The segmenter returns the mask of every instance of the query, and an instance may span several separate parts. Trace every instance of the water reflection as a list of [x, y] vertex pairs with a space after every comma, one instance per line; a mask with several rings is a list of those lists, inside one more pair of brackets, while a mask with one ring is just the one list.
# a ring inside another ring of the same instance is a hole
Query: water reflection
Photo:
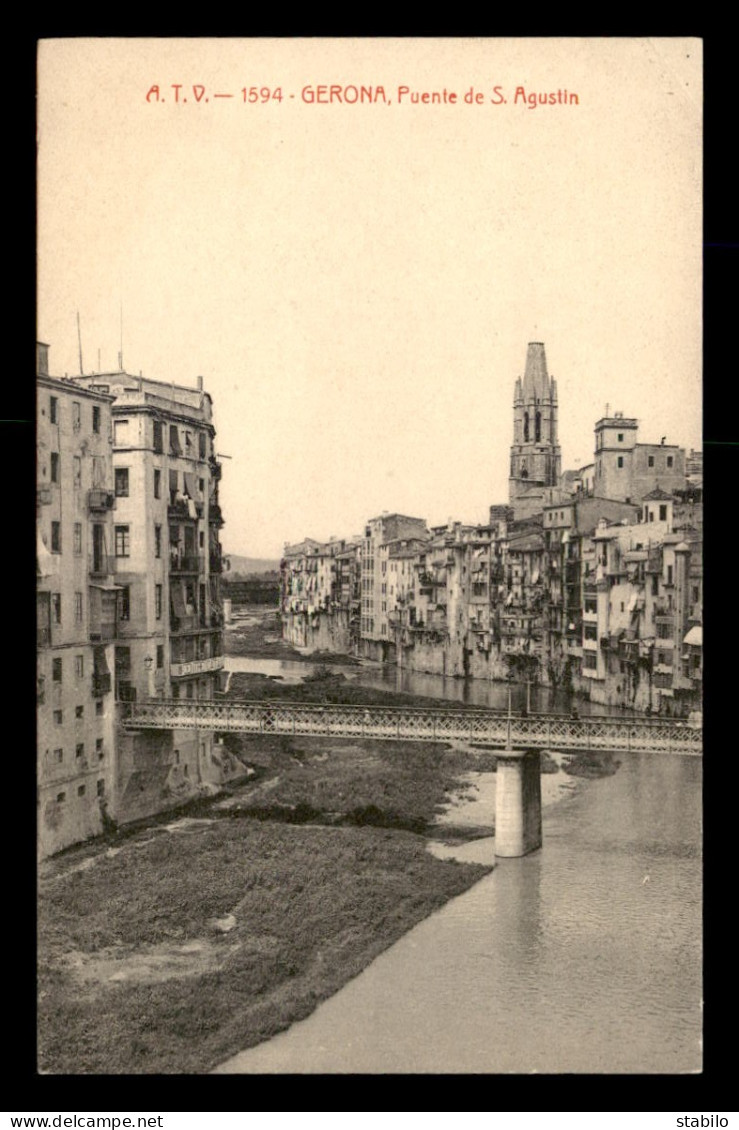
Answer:
[[[481, 679], [464, 679], [409, 671], [405, 668], [332, 664], [331, 671], [342, 675], [349, 681], [358, 685], [448, 700], [475, 706], [504, 710], [508, 704], [508, 683]], [[299, 683], [306, 677], [315, 673], [320, 665], [298, 661], [230, 656], [225, 658], [226, 669], [232, 671], [263, 674], [291, 684]], [[512, 686], [512, 708], [516, 713], [528, 708], [533, 712], [569, 713], [573, 702], [562, 691], [515, 682]], [[601, 705], [577, 699], [577, 707], [580, 715], [603, 715], [614, 711]], [[628, 717], [630, 712], [622, 711], [622, 716]]]

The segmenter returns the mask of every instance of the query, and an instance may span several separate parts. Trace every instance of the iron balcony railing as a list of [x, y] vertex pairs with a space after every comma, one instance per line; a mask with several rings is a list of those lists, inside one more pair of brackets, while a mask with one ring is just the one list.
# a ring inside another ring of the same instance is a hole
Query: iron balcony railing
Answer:
[[96, 697], [100, 697], [110, 692], [112, 683], [111, 677], [110, 673], [102, 673], [98, 674], [94, 674], [91, 681], [92, 695]]
[[91, 576], [108, 576], [116, 572], [116, 558], [111, 555], [100, 553], [92, 556], [89, 565], [89, 571]]
[[94, 488], [88, 491], [88, 507], [91, 511], [102, 512], [114, 509], [115, 505], [115, 497], [114, 492], [98, 488]]
[[182, 554], [174, 553], [170, 555], [170, 572], [175, 573], [198, 573], [203, 571], [204, 556], [201, 554]]
[[133, 703], [126, 711], [123, 723], [127, 729], [202, 729], [210, 731], [362, 737], [410, 741], [428, 741], [456, 739], [481, 742], [501, 749], [510, 741], [513, 748], [626, 752], [666, 752], [699, 754], [702, 750], [702, 731], [675, 722], [586, 718], [580, 721], [560, 716], [508, 716], [501, 712], [472, 710], [430, 710], [302, 704], [278, 702], [188, 701]]

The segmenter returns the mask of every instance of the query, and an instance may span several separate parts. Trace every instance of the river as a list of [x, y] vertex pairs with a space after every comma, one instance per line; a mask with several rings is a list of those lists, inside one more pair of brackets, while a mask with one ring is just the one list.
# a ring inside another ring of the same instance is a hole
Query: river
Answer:
[[[674, 1073], [701, 1070], [701, 758], [668, 755], [624, 754], [617, 774], [596, 780], [566, 778], [567, 788], [545, 789], [542, 850], [521, 859], [498, 860], [492, 873], [413, 929], [305, 1020], [264, 1044], [235, 1056], [217, 1070], [221, 1073], [420, 1073]], [[431, 850], [461, 859], [493, 862], [494, 840], [486, 837], [459, 847], [431, 845]], [[490, 781], [486, 780], [480, 799], [468, 808], [469, 823], [489, 821]]]
[[[396, 691], [496, 709], [506, 709], [508, 702], [508, 684], [502, 681], [454, 678], [365, 663], [355, 665], [331, 663], [329, 670], [335, 674], [341, 674], [351, 683], [391, 691]], [[224, 659], [227, 671], [264, 674], [288, 684], [296, 684], [317, 670], [321, 665], [298, 660], [251, 658], [247, 656], [229, 656]], [[549, 687], [512, 683], [511, 688], [513, 711], [520, 711], [525, 707], [533, 712], [559, 712], [569, 714], [573, 701], [562, 692]], [[577, 709], [581, 715], [614, 715], [614, 709], [577, 698]], [[623, 709], [618, 716], [627, 717], [632, 713]]]

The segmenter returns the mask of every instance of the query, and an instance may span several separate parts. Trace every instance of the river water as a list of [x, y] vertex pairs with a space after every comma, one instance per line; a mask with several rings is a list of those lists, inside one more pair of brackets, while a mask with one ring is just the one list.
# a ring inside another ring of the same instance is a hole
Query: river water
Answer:
[[[461, 679], [363, 663], [359, 665], [330, 664], [331, 673], [342, 675], [350, 682], [369, 687], [437, 698], [483, 707], [506, 710], [508, 702], [508, 684], [504, 682], [479, 679]], [[228, 671], [265, 674], [288, 684], [296, 684], [317, 670], [320, 665], [298, 660], [268, 659], [239, 656], [225, 657], [225, 666]], [[562, 692], [545, 687], [515, 683], [511, 686], [513, 711], [520, 711], [525, 707], [534, 712], [556, 712], [569, 713], [572, 703]], [[577, 699], [577, 708], [581, 715], [601, 715], [609, 713], [609, 708], [584, 700]], [[627, 717], [629, 712], [621, 710], [621, 717]]]
[[[701, 1069], [701, 758], [625, 753], [616, 775], [594, 780], [561, 778], [566, 787], [545, 789], [542, 850], [521, 859], [498, 860], [492, 873], [413, 929], [305, 1020], [264, 1044], [235, 1056], [217, 1070], [224, 1073], [326, 1072], [641, 1073], [695, 1072]], [[463, 860], [494, 862], [494, 839], [484, 838], [459, 847], [436, 845], [431, 850]], [[489, 822], [491, 797], [488, 779], [479, 806], [479, 824]], [[472, 824], [475, 820], [475, 803], [467, 810]]]

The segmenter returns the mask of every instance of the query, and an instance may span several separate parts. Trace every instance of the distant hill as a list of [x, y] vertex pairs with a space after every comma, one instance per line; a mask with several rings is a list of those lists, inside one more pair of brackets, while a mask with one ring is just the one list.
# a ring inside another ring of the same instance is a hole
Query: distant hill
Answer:
[[230, 572], [245, 574], [270, 572], [271, 571], [279, 571], [280, 563], [280, 559], [263, 559], [247, 557], [228, 553], [226, 551], [225, 556], [230, 560]]

